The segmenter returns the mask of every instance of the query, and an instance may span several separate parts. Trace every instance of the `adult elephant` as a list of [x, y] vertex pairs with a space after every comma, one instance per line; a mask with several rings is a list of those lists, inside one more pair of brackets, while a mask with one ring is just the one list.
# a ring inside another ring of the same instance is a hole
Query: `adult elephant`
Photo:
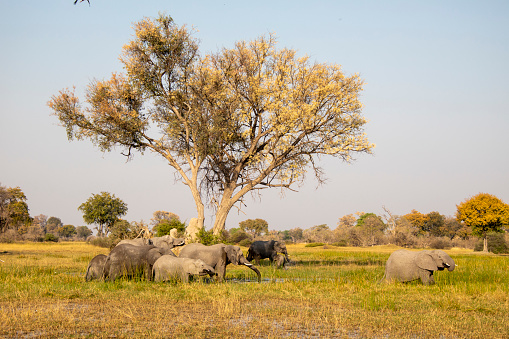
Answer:
[[450, 271], [454, 270], [456, 265], [454, 261], [448, 254], [441, 250], [434, 250], [412, 251], [402, 249], [396, 251], [391, 254], [387, 261], [385, 271], [385, 280], [389, 282], [396, 281], [406, 282], [420, 279], [424, 285], [435, 284], [433, 274], [435, 270], [443, 270], [446, 268]]
[[125, 239], [119, 242], [116, 246], [123, 244], [129, 244], [137, 246], [150, 245], [155, 245], [155, 246], [167, 249], [171, 249], [175, 247], [185, 245], [185, 238], [174, 238], [169, 235], [165, 235], [161, 237], [155, 237], [147, 239], [142, 238], [130, 239]]
[[178, 257], [196, 259], [200, 259], [213, 268], [216, 272], [218, 281], [224, 281], [226, 270], [226, 266], [231, 263], [238, 265], [242, 264], [253, 270], [257, 275], [258, 281], [261, 282], [261, 275], [258, 269], [248, 261], [245, 258], [239, 246], [219, 244], [208, 246], [198, 243], [192, 243], [183, 247]]
[[86, 281], [90, 281], [96, 279], [101, 279], [103, 276], [103, 272], [105, 261], [106, 263], [107, 256], [103, 254], [98, 254], [100, 255], [95, 256], [90, 262], [87, 268], [85, 279]]
[[146, 280], [152, 280], [152, 268], [157, 259], [164, 255], [170, 255], [175, 256], [171, 250], [172, 249], [166, 249], [152, 245], [147, 245], [137, 246], [130, 244], [121, 244], [113, 248], [105, 261], [103, 273], [104, 280], [109, 281], [113, 281], [121, 276], [130, 277], [143, 273]]
[[158, 282], [172, 280], [180, 280], [185, 283], [189, 282], [189, 277], [196, 275], [202, 276], [206, 275], [215, 276], [215, 270], [200, 259], [195, 259], [176, 257], [169, 255], [163, 255], [153, 264], [152, 273], [154, 281]]
[[276, 261], [277, 262], [282, 260], [278, 259], [277, 253], [281, 253], [284, 255], [286, 262], [290, 262], [285, 244], [281, 242], [273, 240], [269, 241], [254, 241], [249, 248], [247, 254], [247, 260], [251, 262], [254, 258], [256, 264], [259, 265], [260, 260], [267, 258], [272, 262]]

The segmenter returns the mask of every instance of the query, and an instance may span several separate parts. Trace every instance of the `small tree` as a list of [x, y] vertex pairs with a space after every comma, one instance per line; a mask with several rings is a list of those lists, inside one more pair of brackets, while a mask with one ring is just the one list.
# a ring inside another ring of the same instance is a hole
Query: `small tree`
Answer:
[[355, 232], [362, 246], [371, 246], [376, 245], [382, 242], [383, 235], [386, 226], [380, 217], [373, 213], [366, 213], [359, 217], [357, 221], [357, 225], [355, 228]]
[[160, 223], [165, 221], [169, 221], [176, 220], [180, 221], [180, 217], [177, 214], [165, 211], [157, 211], [153, 213], [153, 217], [150, 222], [152, 226], [155, 226]]
[[26, 201], [27, 199], [25, 195], [19, 187], [12, 188], [6, 187], [0, 185], [0, 233], [11, 227], [16, 229], [23, 224], [27, 226], [33, 221], [29, 214], [29, 210]]
[[411, 213], [404, 215], [404, 218], [410, 222], [414, 229], [415, 236], [416, 235], [425, 235], [426, 223], [427, 220], [426, 215], [421, 213], [416, 210], [412, 210]]
[[268, 233], [268, 222], [262, 219], [256, 218], [258, 219], [248, 219], [239, 223], [239, 225], [240, 229], [251, 235], [253, 238], [261, 235], [264, 233]]
[[46, 224], [46, 233], [50, 233], [56, 235], [57, 235], [58, 231], [59, 228], [63, 226], [63, 224], [60, 218], [52, 216], [53, 217], [48, 218]]
[[502, 200], [492, 195], [484, 193], [480, 193], [472, 197], [457, 205], [457, 212], [456, 217], [458, 221], [463, 223], [467, 226], [471, 227], [473, 234], [483, 238], [483, 251], [488, 252], [487, 234], [491, 232], [503, 232], [503, 227], [509, 225], [509, 205], [505, 204]]
[[105, 235], [110, 231], [110, 227], [123, 216], [126, 214], [128, 209], [126, 204], [122, 200], [107, 192], [102, 192], [99, 194], [94, 194], [84, 203], [79, 206], [78, 210], [82, 211], [84, 221], [88, 224], [97, 224], [98, 237], [101, 237]]
[[77, 236], [80, 238], [86, 239], [88, 237], [92, 234], [92, 231], [86, 226], [79, 226], [76, 228], [77, 234]]
[[57, 232], [60, 237], [62, 237], [69, 238], [77, 233], [75, 226], [71, 225], [64, 225], [58, 229]]
[[425, 224], [425, 231], [430, 233], [429, 234], [436, 237], [445, 236], [445, 216], [441, 215], [440, 213], [435, 211], [436, 212], [431, 212], [426, 215]]

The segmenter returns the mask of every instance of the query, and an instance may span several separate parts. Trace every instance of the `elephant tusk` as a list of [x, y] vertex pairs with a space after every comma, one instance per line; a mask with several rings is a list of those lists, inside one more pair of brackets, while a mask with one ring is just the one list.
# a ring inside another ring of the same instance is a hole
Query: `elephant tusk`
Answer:
[[249, 263], [245, 263], [243, 264], [249, 267], [253, 266], [254, 265]]

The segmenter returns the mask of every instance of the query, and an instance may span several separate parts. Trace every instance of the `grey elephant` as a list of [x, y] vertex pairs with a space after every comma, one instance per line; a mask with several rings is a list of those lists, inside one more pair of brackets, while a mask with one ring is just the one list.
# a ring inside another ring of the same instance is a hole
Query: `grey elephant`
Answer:
[[155, 237], [147, 239], [142, 238], [130, 239], [125, 239], [119, 242], [116, 246], [123, 244], [131, 244], [136, 246], [151, 245], [155, 245], [155, 246], [167, 249], [171, 249], [175, 247], [185, 245], [185, 238], [174, 238], [169, 235], [165, 235], [161, 237]]
[[288, 263], [287, 259], [284, 255], [277, 253], [274, 257], [273, 263], [275, 264], [276, 268], [285, 268], [286, 270], [286, 264]]
[[190, 276], [198, 275], [202, 276], [206, 275], [215, 276], [215, 270], [200, 259], [195, 259], [175, 257], [170, 255], [164, 255], [155, 261], [152, 269], [152, 273], [154, 281], [158, 282], [172, 280], [180, 280], [185, 283], [188, 283]]
[[246, 266], [253, 270], [257, 275], [258, 281], [261, 282], [261, 275], [258, 269], [245, 258], [239, 246], [219, 244], [208, 246], [198, 243], [192, 243], [183, 247], [180, 252], [179, 257], [185, 258], [200, 259], [213, 268], [216, 272], [218, 281], [224, 281], [226, 270], [226, 266], [231, 263], [237, 265], [241, 264]]
[[107, 256], [103, 254], [98, 254], [100, 255], [95, 256], [90, 262], [87, 268], [85, 279], [86, 281], [90, 281], [96, 279], [98, 280], [103, 278], [103, 270], [105, 262], [107, 258]]
[[282, 253], [286, 261], [287, 262], [291, 261], [288, 256], [286, 247], [284, 243], [273, 240], [268, 241], [256, 241], [252, 243], [248, 250], [247, 255], [247, 260], [251, 262], [254, 258], [256, 264], [259, 265], [260, 260], [267, 258], [273, 263], [277, 258], [277, 253]]
[[109, 281], [113, 281], [121, 276], [130, 277], [143, 273], [146, 280], [152, 280], [152, 268], [157, 259], [164, 255], [171, 255], [175, 256], [170, 249], [166, 249], [151, 245], [136, 246], [131, 244], [124, 244], [114, 247], [105, 261], [103, 273], [104, 280]]
[[396, 281], [406, 282], [420, 279], [424, 285], [435, 284], [433, 274], [435, 270], [443, 270], [446, 268], [450, 271], [454, 270], [456, 265], [454, 261], [448, 254], [441, 250], [434, 250], [412, 251], [402, 249], [396, 251], [391, 254], [387, 261], [385, 269], [385, 274], [384, 278], [387, 282]]

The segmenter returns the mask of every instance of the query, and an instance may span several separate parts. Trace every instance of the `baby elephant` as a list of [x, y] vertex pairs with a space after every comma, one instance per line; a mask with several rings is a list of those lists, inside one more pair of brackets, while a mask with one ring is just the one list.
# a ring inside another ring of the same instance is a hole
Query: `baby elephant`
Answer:
[[406, 282], [420, 279], [424, 285], [435, 284], [433, 275], [434, 271], [447, 269], [452, 272], [455, 268], [455, 262], [450, 256], [443, 251], [439, 250], [407, 251], [409, 250], [400, 249], [392, 253], [387, 261], [385, 271], [385, 280], [389, 282], [392, 281], [397, 281]]
[[189, 277], [193, 275], [199, 275], [201, 276], [209, 274], [211, 276], [215, 275], [215, 270], [200, 259], [181, 258], [168, 255], [161, 256], [154, 264], [152, 271], [154, 281], [158, 282], [172, 280], [181, 280], [186, 283], [189, 282]]
[[96, 279], [98, 280], [102, 278], [103, 274], [103, 270], [104, 266], [107, 256], [103, 254], [99, 254], [92, 259], [89, 264], [86, 272], [86, 276], [85, 277], [86, 281], [90, 281]]

